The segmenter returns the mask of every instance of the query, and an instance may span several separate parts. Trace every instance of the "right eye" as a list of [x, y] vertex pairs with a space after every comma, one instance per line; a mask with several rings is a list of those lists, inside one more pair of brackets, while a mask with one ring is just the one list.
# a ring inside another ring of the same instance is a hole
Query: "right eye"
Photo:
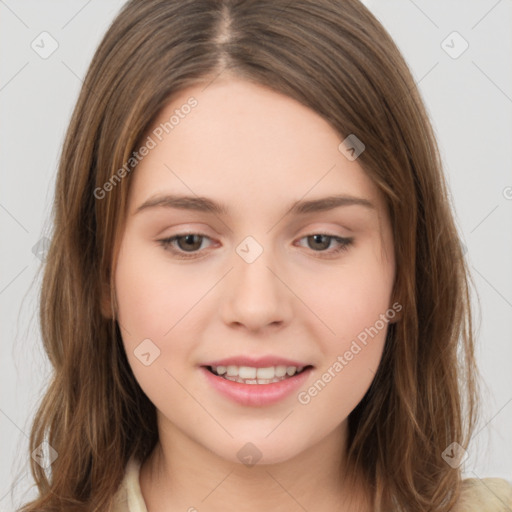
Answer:
[[210, 239], [206, 235], [195, 233], [183, 233], [159, 240], [158, 241], [164, 249], [181, 258], [190, 258], [197, 257], [196, 254], [201, 247], [203, 239]]

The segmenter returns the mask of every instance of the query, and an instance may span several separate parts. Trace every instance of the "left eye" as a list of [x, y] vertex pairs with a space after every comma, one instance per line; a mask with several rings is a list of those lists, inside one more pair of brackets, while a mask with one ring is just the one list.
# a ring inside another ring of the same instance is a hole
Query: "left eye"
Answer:
[[[196, 233], [188, 233], [172, 236], [158, 241], [164, 249], [182, 258], [190, 258], [195, 257], [202, 245], [202, 241], [209, 238], [208, 236]], [[313, 252], [324, 253], [328, 255], [340, 253], [342, 251], [347, 250], [353, 241], [353, 238], [346, 238], [333, 235], [316, 233], [318, 234], [306, 235], [299, 240], [307, 239], [309, 245]], [[333, 249], [326, 251], [331, 245], [332, 240], [339, 245]]]
[[[324, 234], [314, 234], [303, 237], [309, 241], [313, 240], [313, 246], [318, 247], [313, 251], [331, 254], [336, 254], [342, 251], [347, 250], [350, 245], [353, 241], [353, 238], [349, 238], [339, 237], [334, 235]], [[322, 249], [330, 247], [332, 241], [334, 241], [339, 245], [330, 251], [326, 251]]]

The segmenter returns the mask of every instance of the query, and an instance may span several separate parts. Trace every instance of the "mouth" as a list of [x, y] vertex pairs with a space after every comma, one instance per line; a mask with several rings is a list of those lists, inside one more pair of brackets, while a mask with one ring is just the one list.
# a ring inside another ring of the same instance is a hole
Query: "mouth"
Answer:
[[216, 392], [231, 401], [243, 406], [258, 407], [269, 406], [288, 399], [302, 387], [306, 385], [314, 369], [312, 365], [301, 366], [283, 365], [271, 366], [268, 362], [263, 366], [260, 362], [252, 363], [261, 366], [238, 366], [231, 364], [208, 364], [200, 367], [208, 386]]
[[219, 378], [240, 384], [255, 385], [267, 385], [297, 378], [301, 374], [313, 368], [313, 365], [299, 366], [287, 366], [283, 365], [263, 367], [258, 367], [227, 365], [228, 366], [220, 365], [216, 366], [210, 365], [204, 367], [212, 374]]

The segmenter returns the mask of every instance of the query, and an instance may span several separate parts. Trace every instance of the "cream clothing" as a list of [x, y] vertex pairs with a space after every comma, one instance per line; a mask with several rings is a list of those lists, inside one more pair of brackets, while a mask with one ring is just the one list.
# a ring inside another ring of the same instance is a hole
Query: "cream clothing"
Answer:
[[[512, 484], [502, 478], [468, 478], [463, 481], [463, 489], [459, 502], [452, 512], [512, 512]], [[116, 495], [116, 504], [113, 512], [148, 512], [142, 495], [139, 480], [140, 463], [132, 457], [128, 462], [123, 480]]]

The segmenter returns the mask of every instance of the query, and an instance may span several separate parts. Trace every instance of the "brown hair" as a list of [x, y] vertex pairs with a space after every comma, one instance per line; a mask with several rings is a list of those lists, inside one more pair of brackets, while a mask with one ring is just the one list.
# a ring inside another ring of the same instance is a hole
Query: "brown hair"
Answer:
[[130, 0], [115, 19], [95, 53], [70, 122], [60, 160], [53, 211], [54, 229], [45, 267], [41, 293], [40, 318], [44, 346], [54, 370], [52, 379], [34, 421], [30, 438], [30, 452], [46, 440], [58, 454], [48, 473], [32, 459], [31, 468], [40, 495], [20, 511], [109, 511], [131, 454], [144, 461], [158, 440], [155, 407], [141, 390], [128, 364], [118, 324], [104, 312], [101, 297], [110, 297], [110, 311], [115, 312], [113, 276], [131, 179], [128, 174], [101, 200], [95, 194], [130, 158], [160, 111], [175, 93], [197, 83], [207, 84], [222, 73], [238, 76], [294, 98], [327, 120], [343, 139], [353, 133], [367, 146], [357, 160], [384, 195], [393, 228], [397, 273], [393, 297], [403, 305], [402, 319], [389, 327], [382, 361], [369, 391], [349, 417], [348, 460], [374, 491], [375, 510], [449, 511], [460, 493], [461, 473], [443, 461], [442, 452], [454, 441], [466, 448], [477, 417], [477, 386], [469, 294], [469, 275], [454, 222], [436, 139], [412, 75], [393, 40], [367, 8], [357, 0], [186, 0]]

